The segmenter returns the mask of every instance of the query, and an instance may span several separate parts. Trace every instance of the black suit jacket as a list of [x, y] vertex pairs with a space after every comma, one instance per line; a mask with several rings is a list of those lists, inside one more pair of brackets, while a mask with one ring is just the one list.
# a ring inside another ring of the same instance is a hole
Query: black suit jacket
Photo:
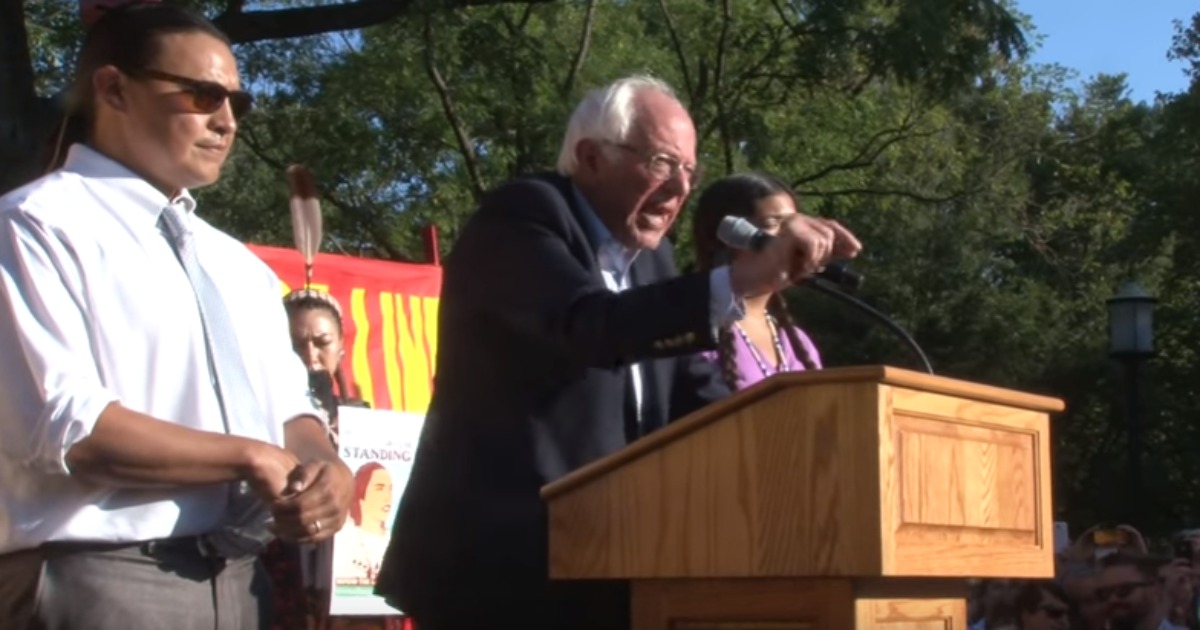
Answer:
[[567, 179], [552, 175], [515, 180], [489, 193], [462, 232], [445, 265], [439, 324], [439, 347], [434, 396], [376, 590], [419, 620], [486, 610], [565, 605], [547, 586], [547, 511], [538, 494], [541, 486], [626, 445], [625, 404], [628, 364], [639, 361], [643, 371], [643, 424], [658, 427], [728, 393], [715, 367], [694, 357], [696, 352], [713, 347], [707, 274], [678, 276], [669, 242], [637, 256], [632, 271], [633, 288], [617, 294], [605, 288], [583, 215]]

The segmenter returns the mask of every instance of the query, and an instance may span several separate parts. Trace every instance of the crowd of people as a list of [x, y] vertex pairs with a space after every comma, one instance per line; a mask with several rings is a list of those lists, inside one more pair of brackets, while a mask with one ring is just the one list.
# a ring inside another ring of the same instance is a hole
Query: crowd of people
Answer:
[[1197, 616], [1200, 594], [1200, 530], [1181, 531], [1172, 538], [1170, 549], [1156, 554], [1137, 530], [1127, 524], [1113, 527], [1094, 526], [1056, 554], [1056, 576], [1051, 580], [1019, 580], [997, 579], [974, 581], [969, 599], [971, 630], [1197, 630], [1200, 626]]

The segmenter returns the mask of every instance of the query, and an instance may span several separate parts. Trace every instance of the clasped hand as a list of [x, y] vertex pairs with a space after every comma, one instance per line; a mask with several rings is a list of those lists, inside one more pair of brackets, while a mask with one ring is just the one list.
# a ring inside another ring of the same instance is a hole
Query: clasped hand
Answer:
[[776, 235], [759, 254], [738, 257], [731, 265], [731, 280], [735, 293], [742, 296], [752, 296], [772, 293], [812, 276], [833, 260], [856, 258], [863, 246], [854, 235], [837, 221], [795, 214], [783, 222]]
[[257, 496], [266, 504], [274, 518], [273, 530], [278, 537], [289, 542], [315, 543], [332, 537], [344, 524], [353, 495], [353, 477], [348, 468], [340, 461], [318, 460], [302, 463], [289, 451], [276, 447], [269, 447], [256, 459], [248, 479]]

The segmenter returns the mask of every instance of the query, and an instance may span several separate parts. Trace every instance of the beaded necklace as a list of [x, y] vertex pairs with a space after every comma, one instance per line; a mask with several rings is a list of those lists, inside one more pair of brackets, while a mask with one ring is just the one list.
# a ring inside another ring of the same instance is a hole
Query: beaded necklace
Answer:
[[739, 323], [735, 322], [734, 327], [750, 351], [752, 357], [765, 377], [791, 370], [779, 337], [777, 321], [768, 313], [766, 319], [777, 357], [777, 365], [774, 371], [770, 370], [765, 359], [759, 352]]

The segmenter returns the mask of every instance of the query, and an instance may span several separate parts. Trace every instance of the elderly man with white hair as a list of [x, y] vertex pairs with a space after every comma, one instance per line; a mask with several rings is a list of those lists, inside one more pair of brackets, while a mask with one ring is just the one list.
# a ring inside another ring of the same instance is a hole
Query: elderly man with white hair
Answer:
[[860, 247], [853, 235], [834, 222], [797, 216], [759, 255], [707, 273], [678, 275], [667, 235], [698, 180], [695, 126], [666, 84], [649, 77], [629, 77], [589, 93], [571, 116], [556, 173], [515, 179], [488, 193], [462, 232], [445, 267], [439, 327], [440, 343], [434, 397], [376, 590], [414, 618], [421, 630], [515, 627], [558, 630], [619, 629], [629, 626], [628, 585], [616, 583], [551, 582], [547, 577], [547, 511], [538, 494], [541, 487], [728, 393], [714, 369], [694, 356], [715, 346], [715, 328], [742, 317], [742, 298], [776, 290], [821, 268], [830, 258], [854, 256]]

